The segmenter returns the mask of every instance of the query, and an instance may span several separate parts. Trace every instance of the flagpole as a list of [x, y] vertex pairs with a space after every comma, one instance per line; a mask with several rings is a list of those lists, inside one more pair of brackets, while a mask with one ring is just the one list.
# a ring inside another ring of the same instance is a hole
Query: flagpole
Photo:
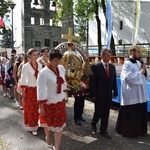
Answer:
[[108, 25], [108, 32], [106, 33], [108, 33], [107, 37], [107, 41], [106, 48], [110, 49], [110, 46], [112, 34], [112, 18], [111, 5], [111, 0], [107, 0], [106, 9], [106, 17]]
[[134, 24], [134, 30], [133, 39], [133, 43], [132, 44], [136, 45], [137, 41], [138, 31], [140, 19], [140, 11], [141, 7], [140, 4], [140, 0], [136, 0], [136, 6], [135, 11]]
[[14, 47], [14, 38], [13, 25], [13, 8], [12, 10], [12, 50]]
[[12, 50], [14, 47], [14, 38], [13, 25], [13, 11], [16, 4], [12, 2], [10, 3], [9, 4], [9, 8], [10, 6], [12, 13], [11, 11], [12, 23]]
[[134, 42], [134, 38], [135, 28], [135, 24], [134, 26], [135, 22], [135, 16], [136, 18], [135, 9], [135, 0], [133, 3], [133, 22], [132, 35], [132, 46]]
[[118, 1], [119, 5], [118, 3], [118, 20], [117, 18], [118, 22], [117, 37], [117, 53], [118, 51], [119, 39], [118, 34], [119, 36], [120, 31], [119, 33], [120, 28], [119, 30], [120, 26], [119, 28], [120, 24], [120, 19], [121, 21], [120, 16], [120, 1]]

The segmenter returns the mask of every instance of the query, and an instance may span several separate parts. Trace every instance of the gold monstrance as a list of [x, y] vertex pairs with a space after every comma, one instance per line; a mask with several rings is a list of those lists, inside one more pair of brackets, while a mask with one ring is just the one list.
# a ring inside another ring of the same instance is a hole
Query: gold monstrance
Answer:
[[65, 52], [63, 57], [60, 63], [65, 67], [66, 71], [66, 77], [68, 78], [70, 77], [75, 78], [78, 72], [80, 72], [82, 69], [82, 62], [80, 58], [76, 55], [74, 51], [72, 51], [73, 45], [72, 41], [75, 40], [79, 39], [78, 38], [78, 37], [73, 35], [73, 32], [71, 27], [69, 27], [68, 32], [68, 34], [62, 34], [62, 38], [67, 39], [68, 39], [68, 51]]
[[76, 51], [75, 45], [76, 44], [71, 41], [76, 40], [79, 38], [75, 36], [74, 37], [72, 30], [73, 29], [69, 27], [67, 36], [66, 34], [63, 34], [61, 38], [68, 39], [68, 43], [67, 41], [68, 46], [68, 50], [65, 52], [63, 57], [60, 63], [65, 67], [66, 71], [66, 79], [68, 83], [68, 96], [77, 95], [79, 95], [83, 93], [85, 94], [85, 90], [82, 89], [81, 84], [82, 83], [81, 79], [83, 75], [83, 68], [82, 70], [83, 61], [72, 49], [74, 48]]

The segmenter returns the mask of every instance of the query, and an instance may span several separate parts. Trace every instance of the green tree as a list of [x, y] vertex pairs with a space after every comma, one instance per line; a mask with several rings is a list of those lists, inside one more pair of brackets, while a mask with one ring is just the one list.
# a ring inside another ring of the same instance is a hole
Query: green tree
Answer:
[[8, 11], [9, 13], [8, 7], [9, 9], [8, 3], [11, 1], [7, 1], [1, 0], [0, 3], [0, 16], [3, 17]]
[[93, 13], [95, 13], [95, 17], [97, 22], [97, 30], [98, 42], [97, 40], [98, 44], [98, 55], [100, 55], [100, 52], [102, 48], [101, 35], [101, 21], [99, 17], [99, 11], [100, 3], [96, 0], [91, 0], [95, 8], [95, 12]]
[[58, 3], [56, 4], [57, 10], [57, 14], [55, 18], [52, 20], [54, 20], [54, 24], [57, 25], [59, 21], [66, 17], [67, 18], [72, 18], [73, 16], [73, 9], [72, 11], [73, 5], [73, 1], [71, 0], [54, 0], [52, 1]]
[[[101, 46], [102, 46], [101, 41], [101, 21], [98, 14], [99, 13], [99, 9], [100, 3], [96, 0], [76, 0], [75, 3], [75, 9], [72, 11], [74, 12], [68, 10], [72, 10], [73, 4], [72, 5], [72, 0], [55, 0], [55, 2], [56, 2], [60, 5], [60, 9], [58, 9], [56, 18], [54, 19], [55, 23], [57, 23], [64, 17], [69, 17], [68, 14], [68, 12], [70, 12], [69, 14], [70, 16], [75, 14], [76, 18], [76, 22], [80, 23], [77, 25], [79, 25], [77, 29], [78, 34], [81, 35], [80, 41], [81, 40], [85, 40], [85, 33], [88, 21], [89, 21], [92, 13], [94, 13], [96, 17], [97, 25], [98, 45], [99, 54], [100, 54]], [[88, 11], [92, 10], [91, 11], [91, 12]]]
[[[75, 15], [75, 20], [78, 24], [79, 25], [77, 29], [78, 34], [82, 37], [81, 38], [80, 41], [85, 40], [85, 33], [87, 25], [87, 23], [90, 19], [92, 13], [96, 14], [95, 15], [95, 17], [97, 24], [97, 32], [98, 42], [97, 40], [98, 46], [98, 54], [99, 56], [102, 48], [101, 35], [101, 20], [99, 14], [99, 9], [102, 7], [105, 17], [106, 17], [106, 0], [100, 0], [102, 1], [94, 0], [76, 0], [75, 2], [75, 6], [73, 12], [74, 12], [73, 14], [71, 10], [70, 13], [71, 11], [70, 15]], [[72, 0], [56, 0], [56, 2], [60, 4], [61, 7], [60, 8], [57, 13], [56, 21], [58, 21], [62, 18], [67, 16], [68, 14], [68, 10], [73, 7], [72, 3]], [[113, 35], [112, 34], [110, 49], [112, 50], [113, 54], [114, 56], [115, 54], [115, 47]], [[106, 29], [108, 25], [106, 21]], [[89, 11], [90, 9], [91, 13]]]
[[3, 35], [2, 41], [1, 39], [0, 43], [0, 47], [5, 48], [11, 48], [12, 46], [12, 33], [10, 32], [6, 33]]
[[[99, 14], [99, 9], [101, 8], [103, 9], [103, 13], [104, 13], [106, 19], [106, 0], [101, 0], [101, 2], [100, 2], [97, 0], [91, 0], [92, 3], [94, 8], [96, 8], [92, 10], [94, 10], [95, 17], [97, 24], [97, 30], [98, 42], [97, 40], [98, 44], [98, 54], [99, 56], [102, 48], [101, 35], [101, 22]], [[112, 51], [113, 55], [115, 55], [115, 47], [114, 38], [112, 34], [110, 48]], [[106, 30], [108, 26], [108, 25], [107, 21], [106, 24]], [[86, 9], [87, 9], [87, 7], [83, 8]], [[88, 1], [90, 0], [86, 0]], [[81, 6], [82, 8], [82, 5]]]
[[74, 6], [74, 15], [75, 23], [77, 24], [75, 30], [75, 32], [79, 34], [79, 41], [82, 42], [86, 42], [86, 45], [88, 49], [88, 33], [89, 35], [88, 30], [89, 30], [88, 25], [90, 19], [93, 19], [94, 9], [95, 9], [92, 4], [91, 1], [85, 0], [76, 0]]

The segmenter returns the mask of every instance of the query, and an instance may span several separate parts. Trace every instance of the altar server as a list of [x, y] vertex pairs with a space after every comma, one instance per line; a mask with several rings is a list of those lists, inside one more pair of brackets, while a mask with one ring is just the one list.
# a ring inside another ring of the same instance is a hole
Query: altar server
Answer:
[[126, 137], [136, 138], [137, 137], [141, 135], [145, 135], [147, 132], [147, 104], [148, 96], [146, 84], [146, 77], [145, 79], [146, 71], [146, 66], [138, 61], [141, 59], [141, 55], [140, 48], [136, 46], [130, 48], [129, 53], [130, 51], [130, 56], [128, 60], [124, 63], [120, 77], [121, 79], [121, 103], [120, 101], [121, 106], [118, 117], [116, 127], [117, 134], [118, 133]]

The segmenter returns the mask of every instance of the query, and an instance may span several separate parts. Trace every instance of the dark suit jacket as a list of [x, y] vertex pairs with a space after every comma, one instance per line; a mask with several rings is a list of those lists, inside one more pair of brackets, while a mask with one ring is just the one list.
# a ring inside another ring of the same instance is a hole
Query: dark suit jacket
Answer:
[[106, 74], [105, 69], [102, 62], [98, 62], [100, 63], [91, 66], [91, 69], [89, 83], [89, 88], [91, 96], [92, 97], [96, 97], [96, 100], [102, 100], [100, 101], [106, 100], [106, 99], [110, 101], [112, 100], [112, 96], [115, 95], [113, 96], [118, 96], [117, 88], [116, 75], [116, 70], [114, 65], [109, 64], [109, 79]]

